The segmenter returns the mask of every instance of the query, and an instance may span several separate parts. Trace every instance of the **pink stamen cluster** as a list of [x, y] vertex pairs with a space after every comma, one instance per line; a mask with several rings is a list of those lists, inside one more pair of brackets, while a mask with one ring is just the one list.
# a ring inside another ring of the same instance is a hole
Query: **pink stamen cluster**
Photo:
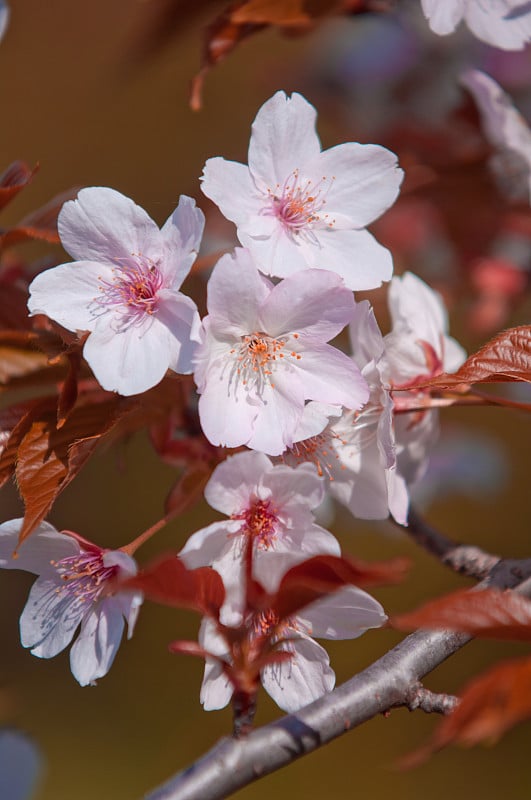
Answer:
[[62, 583], [55, 592], [71, 595], [86, 603], [94, 603], [102, 593], [107, 582], [118, 575], [118, 565], [106, 566], [104, 565], [102, 552], [83, 552], [77, 555], [64, 558], [58, 561], [51, 562], [61, 577]]
[[286, 180], [283, 186], [277, 185], [275, 190], [268, 189], [268, 195], [270, 199], [270, 205], [261, 212], [266, 215], [273, 215], [279, 219], [287, 231], [293, 234], [305, 233], [311, 236], [311, 226], [320, 222], [332, 228], [335, 221], [326, 213], [321, 213], [326, 205], [326, 194], [335, 178], [328, 179], [325, 175], [315, 185], [310, 179], [301, 185], [298, 170], [294, 170]]
[[140, 255], [133, 255], [134, 261], [132, 266], [117, 267], [113, 270], [115, 278], [111, 281], [100, 279], [99, 289], [102, 295], [95, 301], [101, 306], [117, 306], [123, 317], [122, 324], [128, 325], [143, 319], [145, 314], [151, 315], [156, 311], [158, 300], [158, 293], [163, 284], [163, 277], [157, 265]]
[[276, 538], [277, 533], [278, 519], [276, 511], [271, 505], [271, 501], [255, 500], [250, 506], [239, 514], [231, 516], [234, 519], [240, 519], [244, 521], [241, 532], [251, 537], [258, 549], [266, 550], [269, 549]]
[[[287, 355], [299, 361], [302, 356], [293, 350], [288, 353], [282, 352], [287, 344], [287, 339], [278, 339], [260, 331], [241, 337], [241, 347], [231, 349], [230, 354], [236, 354], [237, 362], [236, 373], [244, 385], [250, 384], [259, 390], [267, 382], [274, 388], [274, 384], [270, 380], [276, 360], [284, 359]], [[298, 339], [299, 333], [290, 334], [294, 339]]]

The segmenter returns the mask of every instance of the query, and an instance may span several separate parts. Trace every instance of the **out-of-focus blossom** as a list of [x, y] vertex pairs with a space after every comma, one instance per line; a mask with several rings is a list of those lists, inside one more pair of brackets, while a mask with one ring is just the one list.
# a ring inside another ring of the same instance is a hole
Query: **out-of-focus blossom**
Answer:
[[505, 50], [521, 50], [531, 39], [531, 7], [527, 0], [421, 0], [422, 8], [432, 30], [439, 35], [447, 35], [454, 31], [463, 20], [474, 35], [486, 43]]
[[513, 199], [524, 199], [529, 203], [531, 195], [531, 130], [522, 116], [514, 106], [510, 98], [494, 80], [482, 71], [470, 69], [462, 74], [461, 82], [472, 94], [480, 112], [486, 138], [497, 152], [491, 159], [491, 167], [503, 190]]
[[244, 556], [247, 545], [252, 547], [253, 576], [270, 592], [275, 591], [283, 575], [289, 568], [314, 555], [340, 555], [339, 544], [333, 535], [316, 524], [312, 511], [323, 501], [325, 488], [312, 464], [302, 464], [295, 469], [283, 464], [274, 465], [266, 455], [256, 452], [245, 452], [229, 457], [217, 467], [205, 489], [205, 497], [212, 507], [228, 516], [228, 520], [216, 522], [196, 532], [190, 537], [179, 555], [188, 567], [212, 566], [223, 578], [227, 597], [223, 612], [226, 624], [236, 624], [240, 622], [245, 599]]
[[[260, 682], [279, 707], [290, 713], [294, 712], [332, 690], [335, 684], [335, 674], [331, 668], [327, 652], [312, 637], [335, 640], [356, 638], [369, 629], [379, 627], [384, 624], [387, 618], [381, 605], [367, 593], [355, 587], [347, 587], [324, 599], [311, 604], [298, 615], [285, 621], [279, 628], [275, 636], [278, 651], [291, 653], [291, 659], [266, 665], [260, 672]], [[200, 698], [206, 710], [214, 710], [226, 706], [232, 697], [233, 687], [218, 661], [207, 658]], [[219, 658], [228, 659], [227, 646], [210, 620], [204, 620], [200, 629], [199, 640], [202, 647]], [[264, 612], [255, 621], [255, 636], [264, 636], [279, 622], [272, 613]]]
[[249, 251], [238, 248], [234, 255], [223, 256], [215, 267], [208, 284], [208, 315], [203, 321], [202, 342], [198, 349], [194, 376], [200, 393], [199, 414], [203, 431], [212, 444], [232, 447], [244, 445], [271, 455], [278, 455], [291, 445], [307, 399], [358, 410], [368, 399], [367, 384], [356, 365], [343, 353], [327, 344], [351, 319], [354, 309], [353, 296], [337, 275], [320, 269], [300, 272], [274, 285], [260, 274]]
[[34, 796], [42, 769], [42, 758], [34, 742], [27, 736], [18, 731], [11, 729], [0, 729], [0, 797], [4, 800], [31, 800]]
[[207, 160], [204, 170], [202, 188], [205, 194], [217, 204], [224, 215], [236, 224], [240, 242], [251, 251], [259, 269], [267, 274], [285, 277], [307, 268], [328, 269], [340, 275], [351, 290], [371, 289], [390, 279], [393, 270], [391, 254], [364, 229], [385, 211], [396, 199], [403, 176], [394, 154], [381, 146], [344, 143], [323, 152], [315, 129], [316, 111], [301, 95], [295, 93], [289, 98], [280, 90], [261, 107], [253, 124], [247, 166], [218, 157]]
[[0, 0], [0, 40], [2, 39], [6, 31], [9, 22], [10, 14], [10, 8], [5, 0]]
[[[365, 519], [383, 519], [390, 513], [400, 524], [407, 524], [408, 494], [405, 482], [397, 472], [391, 395], [381, 376], [384, 342], [368, 300], [357, 304], [354, 320], [349, 327], [353, 357], [370, 387], [370, 400], [360, 412], [336, 410], [336, 420], [329, 409], [322, 409], [317, 403], [309, 404], [298, 432], [297, 441], [283, 459], [288, 463], [311, 460], [316, 464], [318, 471], [328, 479], [331, 494], [357, 517]], [[310, 421], [314, 423], [315, 433], [309, 426]], [[330, 423], [326, 423], [326, 416], [331, 417]], [[324, 417], [317, 416], [324, 410]]]
[[191, 198], [182, 196], [178, 205], [162, 229], [132, 200], [109, 188], [92, 187], [81, 190], [76, 201], [66, 202], [59, 215], [58, 224], [62, 245], [77, 260], [40, 273], [31, 284], [28, 306], [31, 314], [45, 314], [69, 330], [91, 332], [84, 346], [84, 355], [103, 388], [125, 395], [138, 394], [157, 384], [169, 368], [179, 373], [191, 373], [193, 352], [198, 339], [199, 318], [194, 301], [178, 291], [196, 257], [205, 219]]
[[92, 684], [109, 671], [119, 647], [126, 621], [128, 626], [128, 637], [132, 635], [142, 598], [139, 593], [125, 592], [111, 593], [110, 586], [119, 578], [125, 578], [136, 574], [137, 568], [133, 559], [124, 552], [105, 550], [72, 534], [61, 533], [44, 521], [34, 533], [17, 548], [22, 519], [14, 519], [0, 525], [0, 568], [25, 570], [37, 574], [38, 578], [33, 585], [20, 620], [21, 643], [35, 655], [42, 658], [54, 657], [69, 645], [80, 626], [80, 633], [70, 651], [70, 664], [73, 675], [82, 686]]

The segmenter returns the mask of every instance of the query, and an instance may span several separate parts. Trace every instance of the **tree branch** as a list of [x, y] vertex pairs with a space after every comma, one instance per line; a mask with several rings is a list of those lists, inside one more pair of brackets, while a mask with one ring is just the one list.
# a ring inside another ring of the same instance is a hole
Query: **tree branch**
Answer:
[[[145, 800], [221, 800], [239, 789], [309, 753], [379, 714], [400, 706], [411, 707], [412, 698], [418, 690], [420, 680], [467, 643], [471, 637], [467, 634], [444, 631], [416, 631], [366, 669], [333, 691], [299, 711], [254, 731], [244, 739], [223, 739], [195, 763], [146, 796]], [[531, 594], [531, 559], [525, 560], [497, 560], [488, 579], [483, 582], [482, 587], [515, 588], [524, 594]]]
[[486, 578], [500, 561], [500, 557], [488, 553], [480, 548], [469, 545], [464, 545], [447, 537], [428, 524], [414, 509], [410, 508], [408, 516], [408, 527], [397, 524], [400, 529], [406, 533], [429, 553], [456, 572], [481, 581]]

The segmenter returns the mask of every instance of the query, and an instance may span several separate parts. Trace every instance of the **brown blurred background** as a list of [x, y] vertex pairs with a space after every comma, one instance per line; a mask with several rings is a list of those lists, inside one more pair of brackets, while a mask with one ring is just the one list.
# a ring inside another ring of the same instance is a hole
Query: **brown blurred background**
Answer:
[[[183, 2], [183, 20], [169, 44], [149, 58], [135, 57], [155, 0], [48, 0], [13, 0], [10, 26], [0, 47], [1, 169], [17, 157], [41, 166], [37, 178], [7, 211], [3, 223], [12, 222], [70, 186], [106, 185], [130, 195], [162, 224], [183, 193], [194, 196], [207, 209], [197, 181], [207, 157], [218, 155], [245, 161], [250, 124], [262, 102], [278, 89], [302, 91], [320, 110], [319, 128], [325, 147], [346, 140], [367, 141], [367, 128], [384, 129], [385, 108], [369, 122], [344, 87], [360, 79], [333, 63], [346, 36], [359, 43], [359, 20], [334, 21], [307, 37], [288, 38], [266, 31], [243, 45], [207, 78], [202, 112], [194, 113], [187, 107], [189, 80], [198, 69], [203, 27], [224, 3], [211, 3], [196, 15], [187, 13], [202, 3]], [[20, 648], [17, 623], [32, 578], [8, 572], [0, 576], [0, 723], [16, 725], [32, 735], [41, 748], [47, 765], [37, 800], [134, 800], [192, 761], [230, 730], [230, 712], [203, 713], [198, 700], [203, 666], [197, 661], [167, 654], [169, 640], [195, 636], [196, 618], [146, 604], [133, 639], [122, 646], [111, 672], [96, 688], [80, 688], [70, 674], [67, 654], [42, 662]], [[494, 749], [449, 750], [413, 772], [401, 773], [392, 767], [397, 758], [421, 743], [437, 720], [397, 710], [350, 733], [323, 750], [238, 793], [242, 800], [297, 797], [324, 800], [428, 797], [432, 800], [528, 796], [531, 786], [527, 761], [530, 725], [514, 729]], [[429, 519], [451, 535], [506, 555], [529, 556], [529, 418], [500, 410], [447, 412], [442, 442], [467, 443], [469, 434], [475, 436], [466, 456], [473, 491], [447, 484], [448, 473], [434, 472], [433, 480], [445, 493], [426, 507]], [[58, 528], [69, 528], [105, 546], [120, 546], [161, 517], [163, 500], [176, 475], [159, 463], [142, 434], [127, 443], [99, 453], [57, 502], [51, 520]], [[408, 585], [378, 594], [389, 610], [403, 610], [426, 598], [464, 584], [415, 549], [387, 523], [353, 523], [346, 513], [336, 512], [335, 529], [345, 549], [368, 558], [410, 553], [415, 565]], [[500, 657], [527, 652], [523, 646], [473, 643], [425, 681], [430, 688], [453, 692], [476, 672]], [[372, 632], [358, 641], [329, 647], [339, 683], [372, 661], [398, 638], [390, 632]], [[141, 562], [160, 551], [180, 547], [190, 533], [215, 518], [205, 505], [170, 525], [139, 553]], [[2, 521], [21, 514], [14, 487], [2, 491]], [[213, 249], [232, 233], [211, 215], [207, 246]], [[260, 698], [259, 724], [279, 714], [265, 695]], [[422, 37], [408, 69], [421, 70], [425, 44]], [[511, 324], [523, 323], [530, 304], [514, 313]], [[462, 309], [456, 308], [456, 330], [463, 331]], [[382, 42], [382, 62], [390, 55]]]

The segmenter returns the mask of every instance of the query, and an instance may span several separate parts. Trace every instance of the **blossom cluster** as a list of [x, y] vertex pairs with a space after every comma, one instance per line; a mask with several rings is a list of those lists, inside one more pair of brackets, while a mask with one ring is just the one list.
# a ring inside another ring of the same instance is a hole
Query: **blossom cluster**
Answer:
[[[111, 188], [88, 187], [63, 206], [57, 221], [62, 244], [74, 260], [40, 273], [30, 286], [29, 315], [43, 315], [82, 338], [85, 357], [102, 389], [130, 397], [158, 385], [168, 371], [193, 375], [197, 389], [199, 421], [205, 438], [216, 448], [241, 448], [217, 465], [204, 491], [209, 505], [227, 517], [192, 534], [179, 555], [188, 568], [213, 567], [223, 579], [226, 594], [219, 625], [205, 618], [199, 635], [207, 660], [201, 696], [205, 708], [218, 708], [229, 702], [234, 689], [223, 666], [230, 658], [225, 630], [245, 624], [247, 583], [252, 580], [272, 595], [289, 569], [313, 556], [340, 555], [339, 541], [317, 523], [314, 514], [329, 494], [362, 519], [384, 519], [391, 514], [402, 526], [407, 524], [410, 485], [422, 475], [437, 432], [437, 412], [428, 407], [423, 381], [461, 366], [465, 352], [448, 334], [448, 320], [442, 299], [412, 272], [393, 278], [392, 256], [365, 228], [394, 204], [403, 176], [395, 155], [381, 146], [349, 142], [323, 151], [315, 129], [316, 111], [301, 95], [277, 92], [259, 111], [252, 127], [247, 165], [214, 158], [206, 161], [201, 189], [235, 225], [240, 246], [219, 258], [207, 282], [207, 314], [201, 319], [194, 301], [181, 290], [200, 248], [205, 218], [193, 199], [184, 196], [161, 229], [136, 203]], [[39, 657], [50, 658], [64, 649], [81, 628], [70, 654], [72, 673], [82, 685], [93, 683], [110, 669], [126, 625], [131, 636], [143, 595], [119, 585], [138, 570], [128, 549], [111, 551], [44, 523], [16, 549], [22, 521], [13, 520], [0, 525], [0, 567], [32, 571], [38, 575], [21, 618], [21, 642]], [[263, 666], [260, 679], [280, 707], [293, 711], [333, 688], [335, 678], [325, 650], [311, 638], [352, 638], [385, 622], [385, 611], [375, 599], [355, 586], [347, 586], [285, 620], [274, 642], [289, 657]], [[355, 302], [354, 291], [373, 289], [387, 281], [391, 331], [383, 337], [369, 301]], [[350, 339], [349, 355], [332, 343], [346, 328]], [[264, 615], [260, 635], [273, 623]]]

